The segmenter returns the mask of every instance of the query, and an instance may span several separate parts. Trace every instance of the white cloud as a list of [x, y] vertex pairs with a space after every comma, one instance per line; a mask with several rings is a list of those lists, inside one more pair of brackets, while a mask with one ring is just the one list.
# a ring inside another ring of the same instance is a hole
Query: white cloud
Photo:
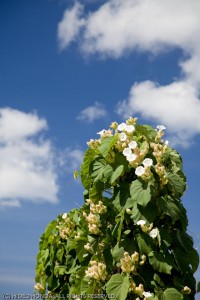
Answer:
[[74, 6], [69, 10], [66, 10], [63, 16], [63, 17], [62, 21], [58, 24], [58, 36], [60, 47], [61, 50], [68, 46], [72, 41], [76, 40], [77, 37], [81, 28], [84, 24], [85, 20], [81, 18], [81, 16], [83, 12], [83, 7], [80, 3], [76, 2]]
[[[158, 55], [161, 53], [169, 51], [174, 48], [181, 48], [183, 55], [178, 62], [181, 69], [180, 78], [166, 86], [160, 86], [156, 83], [148, 81], [133, 86], [128, 99], [118, 104], [118, 112], [123, 116], [129, 114], [139, 113], [147, 120], [152, 119], [166, 124], [178, 143], [184, 145], [188, 145], [191, 138], [200, 133], [198, 115], [200, 111], [200, 101], [199, 97], [200, 89], [200, 22], [200, 0], [170, 0], [166, 1], [154, 0], [110, 0], [99, 6], [95, 11], [83, 14], [83, 5], [81, 18], [77, 13], [74, 24], [78, 45], [83, 53], [92, 54], [99, 53], [101, 56], [118, 58], [125, 54], [135, 51], [149, 52]], [[74, 8], [68, 9], [67, 12], [72, 13], [77, 4], [75, 4]], [[68, 42], [65, 47], [69, 46], [70, 42], [70, 36], [68, 33]], [[69, 22], [65, 22], [65, 27], [69, 28]], [[82, 27], [80, 27], [78, 21], [81, 21]]]
[[60, 160], [60, 164], [62, 167], [65, 166], [67, 170], [68, 173], [72, 173], [74, 171], [78, 169], [80, 169], [80, 167], [83, 161], [83, 157], [84, 153], [81, 149], [77, 148], [74, 149], [68, 148], [64, 151], [62, 152], [59, 158]]
[[[108, 55], [118, 57], [128, 50], [129, 51], [139, 48], [141, 50], [155, 51], [162, 50], [166, 45], [186, 48], [189, 52], [199, 41], [195, 38], [200, 31], [199, 23], [200, 13], [200, 2], [197, 0], [170, 0], [166, 1], [154, 0], [110, 0], [103, 4], [95, 11], [83, 16], [83, 6], [77, 3], [72, 8], [65, 11], [65, 14], [75, 16], [76, 21], [70, 23], [71, 19], [64, 17], [62, 21], [64, 21], [63, 26], [66, 30], [64, 34], [59, 37], [61, 44], [66, 38], [68, 41], [65, 46], [66, 48], [69, 44], [71, 35], [74, 37], [70, 40], [74, 40], [75, 36], [72, 32], [76, 32], [77, 39], [79, 34], [80, 47], [87, 52], [93, 53], [97, 52]], [[79, 11], [77, 7], [81, 7], [82, 14], [73, 13]], [[80, 28], [79, 21], [83, 27], [80, 33]]]
[[160, 86], [150, 81], [146, 81], [141, 83], [133, 85], [130, 91], [128, 99], [121, 102], [118, 106], [117, 113], [126, 117], [133, 113], [134, 114], [140, 113], [144, 119], [152, 120], [158, 123], [162, 123], [166, 126], [168, 131], [172, 134], [173, 143], [180, 144], [184, 146], [188, 146], [191, 139], [196, 134], [200, 133], [200, 104], [194, 88], [186, 82], [175, 82], [166, 86]]
[[47, 127], [46, 121], [33, 113], [27, 113], [9, 108], [0, 109], [0, 180], [1, 184], [0, 193], [0, 206], [20, 206], [21, 200], [26, 201], [46, 201], [52, 203], [57, 203], [57, 191], [58, 193], [57, 178], [54, 166], [54, 156], [51, 144], [49, 140], [44, 140], [41, 134]]
[[80, 113], [77, 117], [78, 120], [85, 121], [89, 123], [93, 122], [95, 120], [106, 116], [107, 114], [107, 113], [104, 107], [101, 103], [97, 102], [95, 102], [93, 106], [90, 106], [82, 110]]

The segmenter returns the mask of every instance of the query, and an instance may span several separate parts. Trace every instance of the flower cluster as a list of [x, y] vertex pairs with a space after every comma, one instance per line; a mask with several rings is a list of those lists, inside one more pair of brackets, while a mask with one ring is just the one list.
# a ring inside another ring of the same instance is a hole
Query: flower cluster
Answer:
[[90, 206], [90, 212], [88, 215], [84, 212], [83, 211], [83, 215], [86, 219], [88, 223], [88, 227], [89, 231], [93, 234], [100, 234], [101, 231], [100, 230], [101, 225], [100, 218], [100, 214], [103, 214], [107, 212], [107, 210], [106, 206], [104, 206], [102, 201], [99, 201], [96, 205], [91, 199], [87, 199], [86, 202], [86, 204]]
[[106, 265], [104, 263], [93, 260], [91, 260], [89, 264], [91, 266], [85, 271], [86, 277], [97, 279], [95, 280], [99, 281], [105, 281], [106, 279], [107, 273], [106, 269]]
[[144, 264], [146, 260], [146, 256], [144, 255], [142, 255], [140, 262], [139, 259], [139, 253], [135, 251], [131, 256], [130, 256], [128, 252], [124, 252], [124, 257], [120, 259], [121, 267], [122, 271], [129, 274], [133, 272], [134, 273], [136, 273], [137, 272], [137, 268], [138, 264], [142, 265]]
[[187, 286], [185, 286], [182, 291], [183, 294], [190, 294], [191, 293], [191, 289]]
[[100, 232], [101, 223], [100, 220], [100, 216], [97, 214], [91, 213], [91, 211], [88, 215], [84, 212], [83, 211], [83, 215], [86, 219], [88, 223], [88, 228], [90, 233], [91, 232], [93, 234], [100, 234], [101, 230]]
[[146, 233], [148, 233], [152, 230], [153, 226], [152, 222], [149, 226], [146, 225], [146, 221], [144, 220], [140, 220], [135, 224], [140, 225], [142, 231]]
[[117, 150], [123, 153], [129, 163], [130, 166], [136, 168], [141, 162], [144, 158], [146, 154], [148, 151], [148, 149], [145, 149], [141, 150], [138, 145], [136, 141], [133, 138], [133, 134], [135, 130], [135, 128], [134, 124], [136, 123], [137, 119], [130, 118], [125, 122], [127, 123], [122, 123], [117, 126], [117, 132], [119, 131], [120, 132], [119, 136], [119, 140], [117, 141], [116, 146]]
[[105, 205], [104, 206], [102, 201], [99, 201], [96, 205], [91, 199], [87, 199], [86, 202], [87, 205], [90, 205], [90, 212], [94, 213], [95, 214], [103, 214], [107, 212], [107, 208]]
[[74, 231], [75, 225], [72, 221], [68, 216], [67, 213], [65, 213], [62, 215], [62, 219], [63, 221], [57, 223], [59, 224], [55, 227], [59, 230], [59, 235], [60, 235], [62, 239], [67, 239]]
[[[150, 146], [153, 151], [153, 155], [156, 159], [157, 163], [155, 166], [155, 170], [157, 174], [158, 174], [160, 178], [161, 186], [165, 185], [168, 181], [166, 175], [166, 170], [163, 164], [162, 165], [162, 160], [163, 156], [166, 151], [168, 147], [168, 141], [167, 141], [164, 143], [158, 143], [163, 135], [164, 134], [163, 130], [167, 128], [164, 127], [166, 126], [160, 125], [157, 126], [158, 131], [155, 141], [157, 143], [150, 143]], [[163, 142], [162, 140], [161, 142]]]
[[45, 290], [44, 286], [40, 283], [36, 283], [34, 287], [34, 289], [38, 291], [40, 293], [41, 293], [45, 292]]
[[138, 177], [140, 177], [145, 180], [149, 180], [153, 175], [150, 169], [153, 164], [153, 160], [150, 158], [145, 158], [142, 163], [143, 166], [140, 166], [136, 168], [135, 173]]
[[143, 284], [139, 284], [137, 287], [134, 281], [132, 281], [130, 285], [129, 290], [130, 291], [136, 294], [137, 295], [138, 295], [140, 296], [136, 298], [136, 300], [140, 300], [140, 298], [143, 298], [145, 300], [149, 298], [150, 297], [152, 297], [152, 294], [150, 292], [146, 292], [145, 293]]

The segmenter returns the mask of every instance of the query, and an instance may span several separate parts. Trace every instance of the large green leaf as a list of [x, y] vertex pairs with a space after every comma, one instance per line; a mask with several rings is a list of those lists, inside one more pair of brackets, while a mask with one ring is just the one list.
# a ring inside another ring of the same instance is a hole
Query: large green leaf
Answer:
[[113, 198], [113, 204], [115, 208], [119, 211], [121, 211], [123, 207], [126, 207], [127, 209], [127, 202], [130, 196], [129, 188], [129, 184], [127, 183], [121, 182], [118, 187], [115, 188]]
[[159, 232], [161, 240], [161, 250], [165, 253], [166, 251], [167, 253], [170, 246], [172, 241], [171, 236], [169, 230], [168, 230], [164, 228], [160, 228]]
[[113, 259], [117, 262], [121, 261], [119, 260], [123, 257], [124, 251], [125, 253], [124, 247], [119, 247], [119, 243], [117, 243], [113, 249], [112, 252]]
[[106, 290], [107, 294], [114, 295], [115, 295], [115, 299], [120, 300], [125, 300], [127, 296], [130, 284], [128, 276], [124, 276], [121, 274], [114, 274], [116, 275], [112, 275], [112, 276], [108, 282], [107, 282], [106, 286]]
[[91, 182], [91, 178], [89, 174], [89, 169], [91, 162], [95, 159], [96, 155], [96, 154], [93, 149], [90, 148], [86, 150], [84, 157], [83, 163], [81, 167], [81, 181], [84, 187], [88, 190], [90, 187]]
[[124, 166], [122, 165], [121, 165], [117, 167], [112, 174], [111, 177], [110, 181], [112, 185], [119, 177], [120, 177], [124, 170]]
[[113, 170], [111, 166], [107, 164], [105, 160], [101, 158], [97, 158], [99, 159], [94, 160], [90, 166], [90, 175], [94, 180], [94, 182], [101, 181], [105, 181], [109, 180], [113, 172]]
[[151, 237], [145, 233], [140, 233], [142, 234], [138, 234], [136, 238], [137, 238], [138, 245], [140, 252], [141, 253], [147, 255], [149, 255], [152, 251], [156, 249], [156, 247]]
[[151, 264], [155, 271], [157, 271], [161, 273], [170, 274], [171, 274], [171, 270], [173, 266], [169, 264], [169, 261], [168, 263], [165, 257], [164, 257], [160, 254], [155, 251], [153, 251], [148, 255], [150, 264]]
[[[186, 270], [190, 263], [191, 264], [193, 273], [197, 270], [199, 263], [199, 257], [198, 253], [193, 247], [193, 241], [191, 237], [186, 233], [182, 231], [178, 230], [177, 229], [176, 234], [173, 235], [173, 242], [175, 247], [174, 251], [177, 261], [179, 264], [181, 268], [186, 268]], [[183, 253], [181, 254], [180, 255], [180, 250]]]
[[170, 157], [173, 162], [175, 162], [176, 166], [180, 169], [182, 169], [182, 159], [178, 152], [176, 150], [169, 148], [170, 149], [171, 149], [170, 153]]
[[145, 136], [148, 140], [149, 141], [155, 140], [155, 138], [157, 134], [156, 130], [150, 126], [148, 125], [137, 125], [135, 126], [137, 131], [141, 134]]
[[183, 229], [186, 229], [187, 223], [188, 223], [185, 209], [178, 199], [174, 199], [167, 195], [162, 197], [161, 197], [158, 202], [159, 207], [160, 207], [163, 212], [171, 217], [173, 225], [177, 220], [182, 223]]
[[167, 173], [168, 185], [170, 189], [173, 193], [173, 194], [179, 196], [177, 197], [181, 197], [184, 192], [186, 188], [186, 186], [184, 178], [178, 175], [179, 174], [172, 173], [168, 172], [170, 173]]
[[108, 136], [103, 138], [101, 141], [101, 143], [98, 149], [99, 149], [99, 151], [103, 157], [106, 157], [108, 153], [115, 144], [118, 139], [118, 135], [117, 134], [113, 136]]
[[162, 300], [182, 300], [183, 298], [183, 296], [177, 289], [173, 288], [167, 288], [163, 293], [161, 299]]
[[153, 189], [152, 185], [148, 182], [148, 183], [141, 181], [137, 179], [138, 180], [133, 181], [131, 185], [130, 190], [131, 198], [137, 203], [143, 206], [146, 206], [151, 199], [153, 193]]
[[134, 223], [142, 219], [142, 220], [146, 220], [149, 224], [154, 222], [154, 221], [157, 216], [158, 212], [157, 205], [156, 207], [153, 203], [149, 202], [146, 207], [141, 206], [140, 204], [133, 206], [133, 215], [132, 213], [131, 217], [134, 221]]
[[45, 230], [45, 238], [49, 238], [47, 237], [52, 234], [52, 233], [55, 229], [57, 224], [57, 222], [58, 221], [54, 220], [50, 222], [47, 226]]

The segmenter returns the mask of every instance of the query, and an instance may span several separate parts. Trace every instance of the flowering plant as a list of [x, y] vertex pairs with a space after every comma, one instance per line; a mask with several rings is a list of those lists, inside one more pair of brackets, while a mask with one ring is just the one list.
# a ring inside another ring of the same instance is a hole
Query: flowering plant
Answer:
[[180, 199], [186, 188], [186, 180], [182, 168], [181, 156], [162, 139], [166, 127], [158, 125], [156, 130], [147, 125], [137, 125], [137, 119], [130, 118], [123, 124], [112, 123], [109, 129], [99, 132], [99, 139], [89, 141], [80, 172], [81, 180], [85, 189], [83, 206], [59, 216], [49, 224], [40, 239], [36, 270], [36, 282], [35, 289], [44, 295], [48, 290], [48, 297], [68, 298], [85, 299], [97, 298], [106, 299], [112, 296], [117, 300], [134, 299], [171, 300], [194, 299], [195, 289], [195, 280], [193, 275], [199, 264], [198, 254], [193, 247], [193, 239], [186, 233], [188, 222], [186, 212]]

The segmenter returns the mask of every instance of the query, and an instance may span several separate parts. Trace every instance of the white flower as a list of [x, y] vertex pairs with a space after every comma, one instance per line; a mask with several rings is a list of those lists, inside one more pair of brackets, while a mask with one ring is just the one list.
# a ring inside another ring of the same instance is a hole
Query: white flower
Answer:
[[67, 217], [67, 213], [64, 213], [62, 216], [63, 219], [66, 219]]
[[145, 225], [146, 223], [146, 221], [144, 220], [139, 220], [139, 222], [138, 220], [136, 224], [139, 225]]
[[158, 125], [156, 128], [160, 131], [162, 131], [166, 129], [167, 128], [163, 125]]
[[99, 134], [101, 136], [102, 135], [107, 131], [104, 129], [96, 133]]
[[132, 161], [136, 160], [137, 157], [138, 156], [132, 153], [131, 154], [127, 156], [127, 160], [130, 162], [134, 162]]
[[117, 129], [120, 131], [122, 131], [126, 129], [127, 125], [124, 123], [122, 123], [118, 125]]
[[152, 297], [152, 294], [149, 292], [145, 292], [145, 291], [141, 294], [143, 294], [143, 296], [147, 298]]
[[135, 141], [131, 141], [128, 145], [130, 149], [135, 149], [137, 146], [137, 142]]
[[144, 159], [143, 164], [145, 167], [149, 167], [153, 165], [153, 160], [149, 158], [145, 158], [147, 159]]
[[126, 156], [133, 154], [132, 153], [131, 149], [129, 148], [125, 148], [123, 151], [123, 155]]
[[152, 229], [149, 233], [149, 236], [154, 239], [155, 238], [157, 237], [158, 233], [159, 233], [158, 228], [156, 228]]
[[126, 125], [125, 131], [129, 133], [131, 133], [135, 131], [135, 127], [132, 125]]
[[169, 145], [169, 141], [167, 139], [165, 142], [165, 145]]
[[135, 173], [137, 176], [142, 176], [145, 172], [145, 168], [141, 166], [140, 166], [136, 168]]
[[124, 133], [120, 133], [119, 138], [121, 141], [125, 141], [127, 138], [126, 134]]

